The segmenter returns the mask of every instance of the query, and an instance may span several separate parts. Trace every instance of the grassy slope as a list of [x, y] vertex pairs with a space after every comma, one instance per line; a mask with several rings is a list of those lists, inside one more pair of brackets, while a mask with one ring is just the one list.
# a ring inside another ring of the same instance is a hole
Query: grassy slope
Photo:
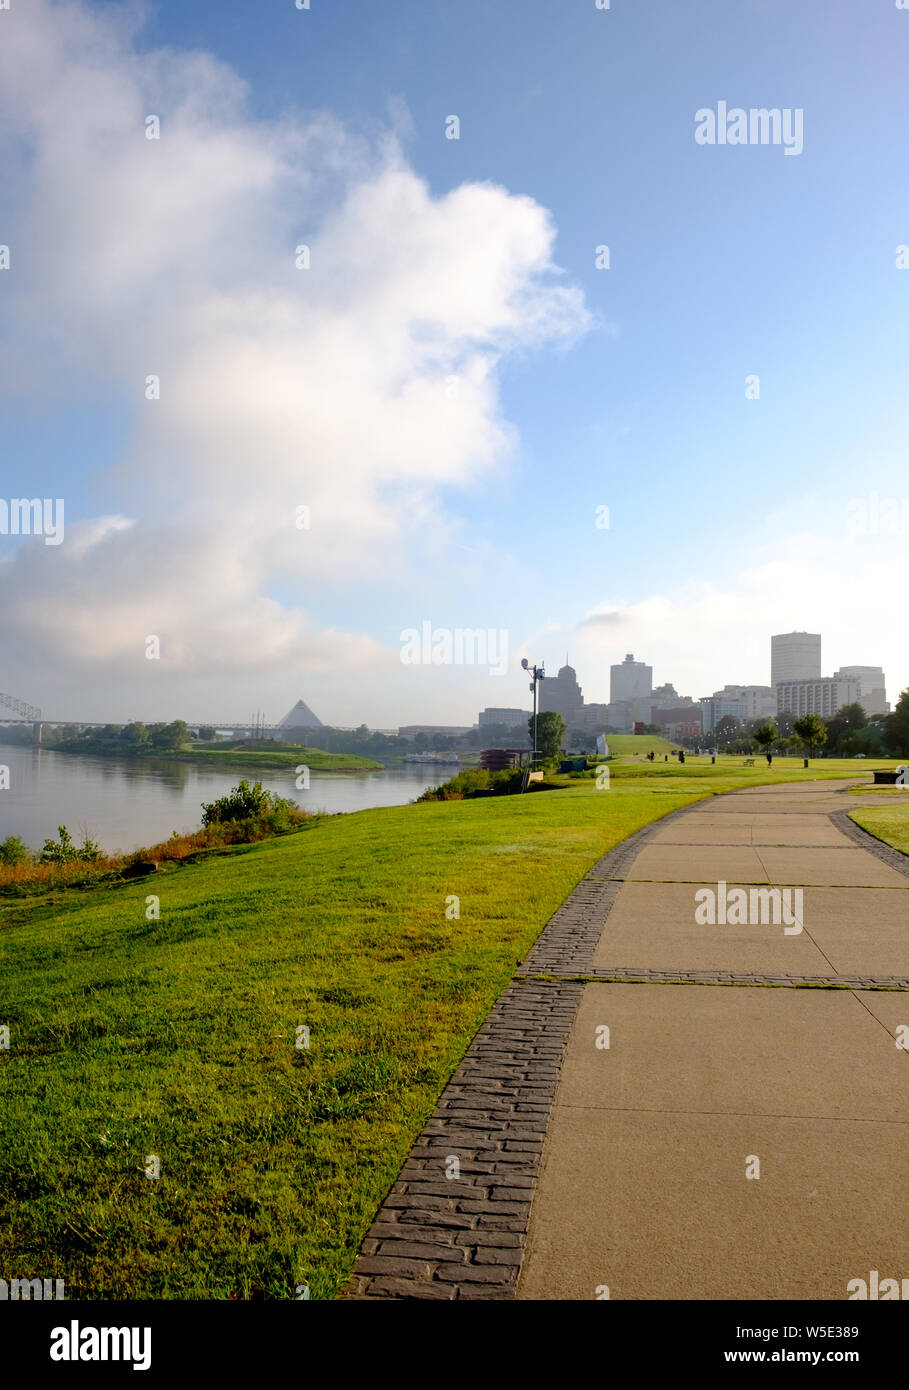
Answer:
[[894, 787], [881, 787], [874, 790], [882, 794], [879, 801], [876, 796], [874, 805], [851, 812], [851, 819], [881, 840], [909, 855], [909, 791], [898, 789]]
[[669, 752], [679, 745], [674, 745], [661, 736], [625, 734], [607, 734], [606, 739], [611, 754], [623, 756], [628, 755], [637, 755], [646, 756], [651, 750], [660, 756]]
[[[0, 910], [0, 1018], [11, 1026], [11, 1050], [0, 1053], [0, 1112], [14, 1140], [0, 1146], [0, 1266], [23, 1275], [65, 1277], [69, 1297], [291, 1297], [304, 1280], [318, 1299], [333, 1296], [388, 1185], [474, 1032], [542, 926], [587, 869], [610, 846], [659, 815], [711, 792], [769, 779], [764, 769], [708, 765], [649, 769], [617, 765], [608, 794], [587, 783], [533, 796], [380, 809], [324, 820], [307, 830], [136, 884]], [[152, 889], [161, 897], [161, 921], [145, 919], [145, 898]], [[302, 1022], [312, 1029], [309, 1051], [294, 1049], [294, 1029]], [[792, 765], [774, 769], [773, 782], [812, 776]], [[143, 1170], [150, 1153], [160, 1159], [161, 1179], [147, 1180]], [[445, 918], [446, 898], [460, 897], [460, 919]]]
[[230, 767], [271, 768], [280, 768], [305, 764], [312, 771], [381, 770], [384, 764], [357, 754], [341, 753], [329, 753], [317, 748], [299, 747], [289, 751], [280, 749], [264, 751], [206, 747], [195, 746], [167, 756], [174, 759], [193, 763], [222, 765]]

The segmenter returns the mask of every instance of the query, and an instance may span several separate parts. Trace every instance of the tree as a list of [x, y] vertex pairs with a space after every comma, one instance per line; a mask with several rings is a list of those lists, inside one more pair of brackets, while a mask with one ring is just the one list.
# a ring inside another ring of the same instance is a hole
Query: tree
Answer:
[[740, 727], [738, 719], [730, 715], [726, 715], [719, 720], [715, 728], [714, 733], [717, 744], [725, 744], [735, 737]]
[[121, 740], [134, 750], [147, 746], [150, 742], [149, 733], [144, 723], [134, 721], [129, 723], [122, 731]]
[[885, 721], [883, 717], [870, 721], [866, 727], [858, 731], [854, 736], [859, 751], [870, 757], [884, 757], [886, 753], [885, 740]]
[[863, 707], [857, 701], [840, 708], [826, 723], [828, 743], [832, 751], [847, 751], [844, 745], [846, 736], [852, 735], [851, 746], [856, 746], [854, 735], [868, 724], [868, 717]]
[[909, 687], [902, 692], [895, 708], [885, 721], [884, 729], [886, 742], [891, 752], [897, 756], [909, 755]]
[[176, 720], [164, 725], [155, 725], [151, 731], [152, 746], [159, 751], [178, 751], [188, 739], [188, 728], [184, 720]]
[[779, 732], [773, 723], [767, 722], [754, 731], [753, 736], [754, 740], [765, 754], [769, 751], [770, 747], [776, 742], [779, 737]]
[[776, 721], [781, 742], [791, 737], [793, 733], [793, 724], [795, 716], [789, 711], [778, 712]]
[[814, 747], [823, 745], [827, 739], [827, 729], [823, 720], [817, 714], [808, 714], [794, 721], [793, 726], [794, 733], [807, 748], [809, 759], [813, 754]]
[[[545, 711], [538, 714], [536, 736], [536, 751], [546, 758], [553, 758], [557, 756], [560, 750], [563, 738], [567, 730], [567, 726], [561, 715], [554, 711]], [[531, 716], [528, 725], [529, 738], [533, 741], [533, 717]]]
[[212, 741], [215, 737], [215, 729], [211, 726], [202, 726], [199, 730], [199, 737], [200, 741]]

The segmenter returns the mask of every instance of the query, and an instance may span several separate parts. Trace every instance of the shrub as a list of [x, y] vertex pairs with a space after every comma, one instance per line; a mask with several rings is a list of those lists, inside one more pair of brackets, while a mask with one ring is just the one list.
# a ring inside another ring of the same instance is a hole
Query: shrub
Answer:
[[46, 839], [39, 858], [42, 863], [66, 864], [76, 862], [95, 863], [102, 857], [99, 846], [85, 835], [81, 846], [76, 846], [65, 826], [58, 826], [58, 841]]
[[205, 828], [231, 826], [237, 833], [231, 839], [254, 839], [266, 834], [280, 834], [296, 828], [312, 817], [291, 800], [278, 797], [264, 790], [258, 781], [251, 787], [245, 778], [226, 796], [202, 806], [202, 821]]
[[261, 783], [257, 782], [251, 787], [245, 778], [227, 795], [214, 802], [202, 805], [202, 825], [221, 824], [228, 823], [260, 817], [272, 807], [273, 799], [269, 793], [263, 790]]
[[9, 834], [0, 844], [0, 865], [11, 866], [30, 862], [32, 858], [32, 853], [19, 836]]
[[487, 794], [511, 794], [520, 792], [524, 775], [522, 769], [506, 769], [490, 772], [487, 768], [465, 769], [438, 787], [427, 788], [416, 800], [421, 801], [441, 801], [465, 799]]

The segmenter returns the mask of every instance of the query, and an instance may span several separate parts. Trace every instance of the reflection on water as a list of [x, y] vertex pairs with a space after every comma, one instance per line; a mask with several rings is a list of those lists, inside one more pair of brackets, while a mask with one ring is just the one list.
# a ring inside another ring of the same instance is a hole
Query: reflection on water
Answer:
[[80, 756], [31, 747], [0, 745], [0, 763], [10, 768], [10, 789], [0, 791], [0, 839], [15, 833], [35, 849], [63, 823], [78, 841], [86, 832], [106, 850], [131, 849], [165, 839], [173, 832], [197, 829], [201, 822], [201, 805], [225, 794], [244, 776], [310, 810], [342, 812], [410, 802], [428, 786], [441, 782], [456, 769], [415, 766], [365, 774], [311, 773], [309, 791], [297, 790], [294, 767], [276, 770], [217, 769], [174, 761], [141, 762], [100, 756]]

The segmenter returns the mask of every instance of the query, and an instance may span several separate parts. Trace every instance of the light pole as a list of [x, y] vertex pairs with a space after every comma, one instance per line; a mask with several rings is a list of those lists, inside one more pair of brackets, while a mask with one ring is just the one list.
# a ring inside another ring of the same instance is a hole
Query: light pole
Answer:
[[533, 732], [532, 741], [533, 745], [531, 759], [531, 771], [535, 770], [537, 735], [537, 726], [538, 684], [545, 676], [545, 667], [535, 665], [531, 668], [526, 657], [521, 663], [523, 670], [532, 672], [532, 680], [529, 687], [533, 695]]

